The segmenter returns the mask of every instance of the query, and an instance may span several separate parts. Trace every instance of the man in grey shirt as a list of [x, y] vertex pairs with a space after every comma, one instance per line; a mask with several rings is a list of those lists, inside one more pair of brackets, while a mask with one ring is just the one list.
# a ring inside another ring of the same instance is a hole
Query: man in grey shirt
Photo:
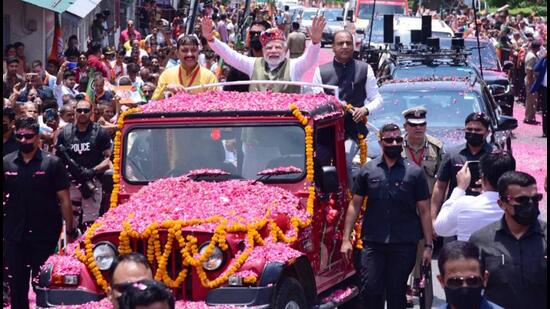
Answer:
[[287, 46], [290, 54], [290, 58], [298, 58], [304, 53], [306, 45], [306, 38], [305, 34], [299, 31], [300, 25], [296, 22], [292, 22], [292, 33], [290, 33], [287, 39]]

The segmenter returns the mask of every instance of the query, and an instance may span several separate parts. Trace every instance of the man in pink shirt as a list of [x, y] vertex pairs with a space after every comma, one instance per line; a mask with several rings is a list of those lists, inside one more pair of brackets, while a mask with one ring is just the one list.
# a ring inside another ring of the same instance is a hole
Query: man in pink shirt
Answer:
[[122, 46], [129, 38], [129, 34], [130, 32], [134, 32], [137, 40], [141, 40], [141, 35], [139, 31], [135, 30], [134, 25], [134, 21], [132, 20], [128, 20], [127, 25], [127, 29], [123, 30], [120, 35], [119, 40], [119, 46]]
[[102, 54], [101, 51], [101, 43], [97, 42], [94, 42], [90, 48], [90, 52], [88, 57], [87, 60], [87, 66], [90, 68], [94, 68], [96, 72], [101, 72], [104, 78], [109, 78], [109, 74], [108, 69], [105, 64], [101, 59]]

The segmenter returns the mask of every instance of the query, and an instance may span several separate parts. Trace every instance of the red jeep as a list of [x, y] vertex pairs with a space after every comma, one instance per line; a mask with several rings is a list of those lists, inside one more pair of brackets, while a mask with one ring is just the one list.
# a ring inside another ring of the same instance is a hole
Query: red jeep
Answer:
[[[114, 185], [110, 210], [101, 217], [76, 241], [66, 248], [64, 255], [50, 256], [34, 284], [38, 307], [79, 304], [102, 300], [106, 295], [111, 266], [118, 255], [136, 251], [144, 254], [152, 265], [154, 277], [169, 285], [182, 308], [188, 302], [203, 302], [207, 305], [243, 305], [264, 308], [332, 308], [354, 297], [358, 289], [348, 281], [355, 272], [352, 265], [345, 266], [339, 252], [346, 209], [350, 198], [344, 147], [344, 107], [335, 97], [322, 94], [291, 94], [260, 92], [244, 93], [212, 91], [196, 94], [181, 94], [171, 98], [150, 103], [122, 113], [114, 145]], [[363, 147], [362, 158], [366, 155]]]

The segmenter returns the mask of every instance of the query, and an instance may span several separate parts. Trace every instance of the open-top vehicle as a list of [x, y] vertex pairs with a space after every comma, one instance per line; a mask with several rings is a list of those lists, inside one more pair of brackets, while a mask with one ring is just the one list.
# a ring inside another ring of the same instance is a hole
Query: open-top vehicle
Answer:
[[[206, 305], [243, 305], [270, 308], [332, 308], [355, 296], [358, 290], [346, 281], [356, 273], [351, 265], [345, 265], [339, 252], [346, 209], [350, 199], [344, 145], [344, 107], [335, 97], [322, 94], [288, 94], [264, 92], [239, 93], [235, 92], [211, 91], [197, 94], [182, 94], [126, 111], [119, 117], [114, 146], [114, 187], [109, 211], [101, 217], [76, 241], [67, 247], [64, 255], [53, 255], [44, 265], [34, 286], [38, 306], [44, 307], [87, 303], [103, 299], [108, 289], [111, 267], [117, 256], [131, 252], [142, 252], [152, 265], [154, 277], [166, 283], [180, 302], [202, 302]], [[365, 142], [362, 138], [362, 163], [366, 158]], [[356, 243], [360, 247], [359, 230], [355, 230]]]

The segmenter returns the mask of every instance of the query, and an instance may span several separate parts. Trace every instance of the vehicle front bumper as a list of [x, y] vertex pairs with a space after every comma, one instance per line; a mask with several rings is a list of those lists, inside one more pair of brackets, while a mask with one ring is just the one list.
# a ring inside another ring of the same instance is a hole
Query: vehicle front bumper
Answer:
[[98, 301], [102, 299], [105, 295], [82, 290], [70, 289], [53, 289], [35, 286], [34, 290], [36, 294], [36, 303], [37, 307], [44, 307], [42, 308], [54, 307], [64, 305], [77, 305], [86, 303], [94, 301]]
[[231, 305], [244, 306], [256, 308], [269, 308], [271, 303], [274, 287], [272, 284], [271, 286], [257, 287], [222, 287], [214, 289], [208, 292], [206, 300], [206, 305]]

